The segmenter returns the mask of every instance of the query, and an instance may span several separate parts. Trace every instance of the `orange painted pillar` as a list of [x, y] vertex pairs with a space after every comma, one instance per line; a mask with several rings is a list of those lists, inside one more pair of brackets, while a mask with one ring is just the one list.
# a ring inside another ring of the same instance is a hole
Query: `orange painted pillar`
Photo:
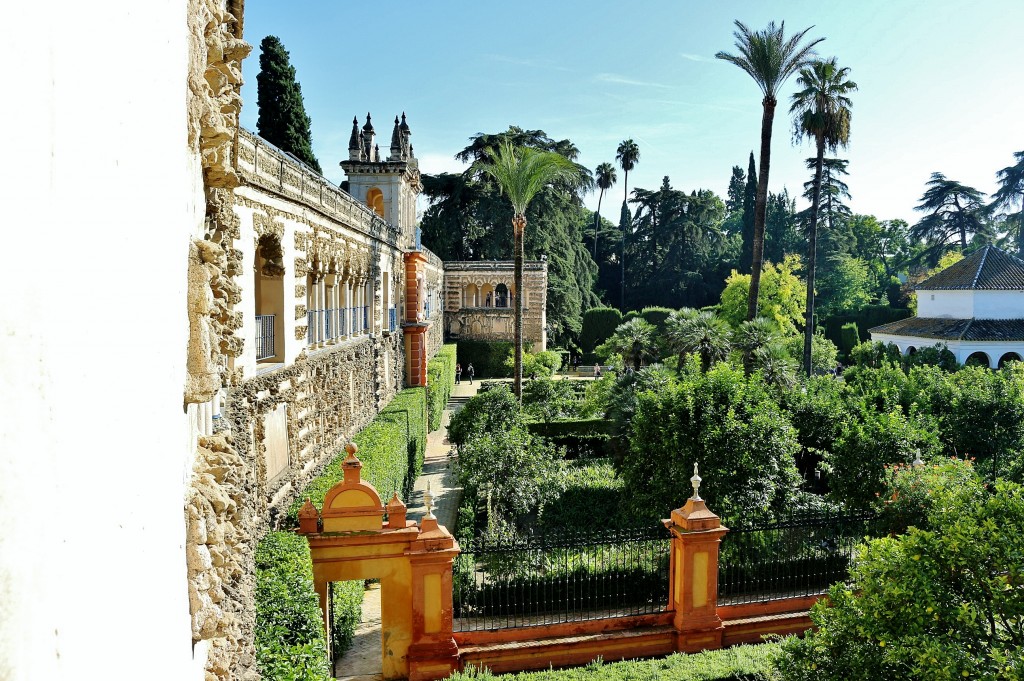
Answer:
[[453, 561], [460, 552], [459, 546], [447, 529], [440, 526], [430, 510], [430, 498], [427, 502], [427, 515], [421, 520], [419, 537], [410, 546], [408, 554], [412, 570], [413, 620], [412, 642], [408, 650], [409, 681], [430, 681], [447, 677], [459, 667], [459, 651], [453, 636]]
[[673, 621], [676, 632], [676, 650], [680, 652], [696, 652], [721, 648], [724, 627], [717, 613], [719, 546], [722, 538], [728, 531], [717, 516], [708, 509], [698, 493], [700, 478], [695, 464], [693, 479], [694, 494], [683, 507], [673, 510], [670, 519], [662, 521], [672, 534], [670, 566], [670, 608], [676, 612]]
[[427, 343], [426, 332], [429, 326], [423, 319], [423, 303], [426, 256], [420, 251], [405, 252], [405, 303], [403, 331], [406, 356], [406, 367], [407, 385], [415, 387], [427, 386]]

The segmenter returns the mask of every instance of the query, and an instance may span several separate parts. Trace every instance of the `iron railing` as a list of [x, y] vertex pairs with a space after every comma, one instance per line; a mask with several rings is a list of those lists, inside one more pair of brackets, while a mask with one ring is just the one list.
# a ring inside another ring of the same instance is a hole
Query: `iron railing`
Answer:
[[363, 306], [362, 324], [362, 328], [364, 331], [369, 328], [369, 306]]
[[275, 315], [256, 315], [256, 333], [255, 337], [256, 357], [257, 361], [259, 361], [270, 358], [276, 355], [275, 346]]
[[397, 326], [397, 310], [393, 305], [389, 310], [389, 331], [395, 331]]
[[847, 580], [854, 555], [854, 548], [865, 536], [874, 534], [874, 516], [862, 515], [826, 515], [796, 516], [780, 522], [758, 526], [727, 525], [730, 529], [720, 545], [718, 587], [719, 605], [759, 602], [822, 594], [832, 583]]
[[334, 333], [336, 324], [334, 322], [335, 310], [332, 308], [327, 308], [324, 312], [324, 324], [325, 338], [329, 340], [336, 338], [336, 333]]
[[456, 560], [454, 575], [454, 627], [457, 632], [531, 626], [663, 612], [668, 607], [670, 537], [662, 526], [587, 535], [531, 538], [525, 541], [490, 541], [480, 538], [462, 545], [462, 553]]
[[317, 310], [307, 310], [307, 344], [312, 345], [318, 341], [317, 334]]
[[351, 329], [350, 334], [353, 335], [357, 334], [359, 329], [357, 313], [358, 313], [358, 308], [354, 307], [350, 307], [349, 312]]

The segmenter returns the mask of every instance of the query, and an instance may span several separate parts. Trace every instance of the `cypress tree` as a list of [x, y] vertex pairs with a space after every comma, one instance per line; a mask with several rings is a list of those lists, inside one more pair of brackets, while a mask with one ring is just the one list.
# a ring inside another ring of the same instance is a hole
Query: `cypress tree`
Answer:
[[739, 271], [743, 273], [750, 273], [753, 261], [754, 211], [758, 180], [753, 152], [750, 153], [743, 204], [742, 232], [741, 230], [742, 244], [739, 266]]
[[320, 173], [321, 168], [312, 151], [310, 119], [305, 110], [300, 85], [296, 80], [296, 70], [290, 65], [289, 54], [277, 36], [266, 36], [260, 44], [260, 70], [257, 76], [258, 92], [258, 113], [257, 130], [260, 136], [284, 151], [289, 152]]

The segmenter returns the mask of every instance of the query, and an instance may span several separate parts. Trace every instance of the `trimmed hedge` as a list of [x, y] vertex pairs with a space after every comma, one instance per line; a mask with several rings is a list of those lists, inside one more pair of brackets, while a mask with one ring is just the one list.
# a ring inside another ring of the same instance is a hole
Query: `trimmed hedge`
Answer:
[[[426, 389], [422, 388], [410, 388], [400, 392], [376, 418], [352, 439], [358, 447], [357, 455], [363, 465], [361, 477], [376, 488], [385, 502], [397, 490], [404, 498], [408, 498], [412, 485], [422, 469], [427, 437]], [[312, 480], [293, 503], [287, 514], [287, 527], [298, 526], [298, 511], [308, 496], [317, 507], [322, 505], [326, 493], [343, 478], [342, 463], [346, 455], [342, 452], [330, 462], [321, 474]]]
[[531, 433], [542, 437], [558, 448], [565, 449], [565, 459], [607, 458], [614, 455], [611, 443], [613, 422], [604, 419], [595, 419], [528, 423], [528, 428]]
[[855, 322], [851, 322], [842, 325], [840, 332], [840, 342], [837, 344], [840, 352], [844, 358], [848, 358], [853, 349], [861, 342], [860, 340], [858, 327]]
[[325, 681], [331, 678], [318, 598], [313, 586], [311, 558], [306, 538], [290, 532], [269, 532], [257, 546], [255, 553], [256, 571], [256, 590], [255, 597], [256, 615], [255, 644], [258, 670], [264, 679], [293, 679], [297, 681]]
[[333, 592], [332, 625], [332, 643], [335, 656], [339, 655], [347, 650], [351, 645], [356, 630], [361, 620], [362, 611], [361, 607], [365, 592], [364, 581], [346, 581], [332, 583]]
[[[486, 378], [507, 378], [511, 376], [511, 371], [506, 368], [504, 363], [506, 358], [514, 348], [514, 343], [506, 341], [486, 341], [460, 340], [457, 345], [457, 361], [463, 368], [463, 379], [468, 380], [467, 370], [468, 364], [473, 364], [475, 372], [475, 379]], [[524, 343], [524, 351], [527, 349]]]
[[861, 342], [870, 340], [868, 330], [880, 325], [912, 316], [912, 312], [906, 308], [895, 308], [885, 305], [867, 305], [855, 313], [832, 316], [824, 319], [819, 325], [824, 328], [824, 335], [842, 349], [842, 329], [845, 324], [853, 323], [857, 325]]
[[604, 663], [598, 660], [584, 667], [560, 670], [548, 670], [501, 675], [494, 675], [488, 670], [479, 670], [472, 668], [451, 675], [448, 681], [487, 681], [498, 678], [508, 681], [628, 681], [654, 679], [661, 681], [743, 681], [758, 678], [772, 678], [774, 662], [780, 651], [780, 643], [772, 642], [753, 645], [740, 645], [725, 649], [691, 654], [674, 654], [664, 658]]
[[640, 317], [656, 327], [659, 336], [665, 332], [666, 321], [671, 314], [676, 310], [666, 307], [653, 306], [643, 308], [640, 313]]
[[606, 307], [588, 309], [583, 315], [581, 332], [579, 341], [581, 349], [585, 355], [593, 353], [594, 349], [613, 335], [615, 330], [623, 321], [621, 312], [617, 309]]
[[457, 352], [456, 345], [450, 344], [443, 346], [439, 352], [428, 362], [427, 371], [428, 376], [427, 387], [427, 399], [429, 419], [429, 432], [436, 431], [441, 425], [444, 410], [448, 404], [454, 384], [454, 376]]

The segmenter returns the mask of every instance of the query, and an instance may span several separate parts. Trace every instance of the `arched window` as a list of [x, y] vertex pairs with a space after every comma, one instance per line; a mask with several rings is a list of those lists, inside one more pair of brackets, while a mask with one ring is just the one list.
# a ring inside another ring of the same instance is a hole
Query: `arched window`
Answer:
[[284, 362], [284, 276], [285, 272], [283, 252], [279, 239], [273, 235], [265, 235], [258, 240], [254, 262], [255, 333], [254, 340], [257, 362]]
[[907, 356], [912, 356], [912, 355], [916, 354], [917, 350], [914, 346], [909, 346], [907, 349]]
[[1002, 355], [1003, 356], [999, 359], [998, 366], [999, 368], [1003, 368], [1008, 362], [1018, 362], [1022, 361], [1022, 357], [1019, 353], [1010, 351]]
[[381, 218], [385, 217], [383, 192], [378, 188], [375, 187], [368, 190], [366, 201], [367, 205], [378, 214]]
[[496, 297], [495, 307], [506, 308], [510, 307], [509, 297], [509, 288], [503, 283], [499, 283], [495, 290], [495, 299]]
[[478, 307], [478, 293], [476, 285], [472, 283], [466, 285], [464, 290], [463, 303], [462, 307]]
[[965, 366], [978, 366], [989, 367], [991, 366], [988, 355], [985, 352], [979, 351], [973, 353], [967, 357], [966, 361], [964, 362]]

